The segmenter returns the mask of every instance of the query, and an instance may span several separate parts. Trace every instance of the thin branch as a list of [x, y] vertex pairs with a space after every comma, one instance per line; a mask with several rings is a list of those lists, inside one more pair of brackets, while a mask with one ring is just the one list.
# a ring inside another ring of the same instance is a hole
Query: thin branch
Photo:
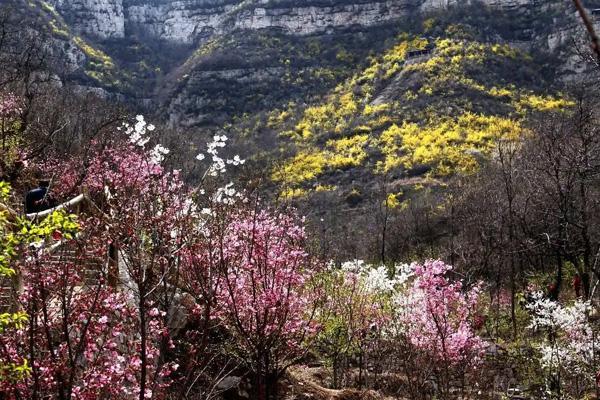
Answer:
[[600, 64], [600, 40], [597, 35], [594, 28], [593, 24], [588, 15], [581, 1], [582, 0], [573, 0], [575, 6], [587, 30], [590, 37], [592, 43], [591, 46], [592, 50], [595, 54]]

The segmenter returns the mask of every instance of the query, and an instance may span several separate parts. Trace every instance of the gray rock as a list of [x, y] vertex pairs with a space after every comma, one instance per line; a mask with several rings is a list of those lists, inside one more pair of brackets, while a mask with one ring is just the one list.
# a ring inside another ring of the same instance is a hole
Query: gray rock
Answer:
[[[471, 4], [471, 0], [336, 0], [325, 6], [323, 2], [301, 1], [237, 0], [199, 0], [177, 1], [153, 0], [51, 0], [50, 2], [79, 33], [104, 39], [113, 38], [123, 38], [128, 31], [142, 32], [156, 38], [190, 45], [208, 33], [225, 33], [235, 29], [251, 29], [278, 28], [290, 34], [304, 35], [330, 31], [332, 29], [359, 25], [364, 27], [378, 25], [393, 21], [415, 10], [426, 11], [441, 9], [459, 3]], [[531, 6], [535, 0], [484, 0], [489, 6], [511, 9]]]
[[238, 387], [242, 379], [240, 377], [234, 376], [228, 376], [224, 378], [217, 384], [216, 389], [220, 391], [226, 391]]
[[122, 0], [50, 0], [49, 2], [65, 19], [71, 25], [81, 34], [93, 36], [103, 39], [114, 38], [123, 38], [125, 34], [125, 17]]

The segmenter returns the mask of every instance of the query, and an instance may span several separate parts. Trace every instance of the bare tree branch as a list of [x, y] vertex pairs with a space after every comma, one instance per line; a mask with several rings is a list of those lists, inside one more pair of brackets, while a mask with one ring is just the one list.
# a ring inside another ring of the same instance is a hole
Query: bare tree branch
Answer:
[[590, 37], [592, 43], [591, 46], [592, 50], [595, 54], [600, 63], [600, 40], [597, 35], [594, 28], [593, 24], [588, 15], [581, 1], [582, 0], [573, 0], [574, 3], [587, 30]]

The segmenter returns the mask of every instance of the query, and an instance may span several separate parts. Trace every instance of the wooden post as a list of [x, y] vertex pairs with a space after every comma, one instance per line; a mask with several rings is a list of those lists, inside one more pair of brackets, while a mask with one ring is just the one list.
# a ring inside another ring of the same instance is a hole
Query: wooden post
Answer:
[[119, 280], [119, 273], [118, 258], [119, 256], [118, 245], [114, 243], [110, 243], [108, 250], [108, 283], [110, 287], [116, 288]]

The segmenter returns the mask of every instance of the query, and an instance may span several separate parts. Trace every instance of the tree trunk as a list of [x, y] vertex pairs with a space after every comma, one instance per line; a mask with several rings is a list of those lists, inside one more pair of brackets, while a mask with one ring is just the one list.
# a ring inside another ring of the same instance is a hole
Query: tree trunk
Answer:
[[140, 318], [140, 358], [141, 362], [140, 373], [140, 390], [139, 399], [144, 400], [145, 396], [147, 379], [147, 342], [146, 319], [145, 301], [144, 298], [145, 294], [140, 290], [139, 312]]

